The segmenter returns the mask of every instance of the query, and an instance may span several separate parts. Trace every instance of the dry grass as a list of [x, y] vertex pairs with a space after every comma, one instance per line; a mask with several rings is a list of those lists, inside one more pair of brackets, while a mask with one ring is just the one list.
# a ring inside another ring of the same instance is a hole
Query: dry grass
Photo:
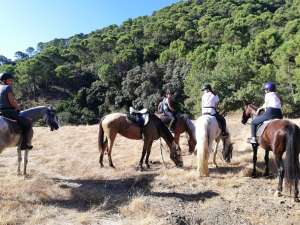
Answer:
[[[0, 157], [0, 205], [0, 225], [13, 224], [116, 224], [127, 225], [131, 224], [148, 225], [152, 224], [161, 225], [170, 223], [163, 218], [169, 213], [167, 208], [178, 204], [178, 210], [185, 212], [180, 202], [184, 203], [187, 207], [207, 209], [214, 207], [215, 201], [225, 198], [235, 198], [236, 190], [248, 183], [252, 165], [252, 150], [245, 141], [250, 129], [241, 125], [239, 119], [236, 115], [231, 115], [229, 125], [235, 145], [233, 161], [229, 166], [217, 158], [220, 168], [216, 169], [211, 163], [209, 164], [211, 176], [207, 178], [199, 178], [196, 174], [194, 156], [187, 153], [186, 139], [182, 138], [182, 144], [184, 152], [184, 169], [175, 168], [169, 157], [169, 153], [165, 151], [163, 153], [167, 168], [162, 164], [159, 142], [154, 143], [150, 159], [153, 163], [151, 169], [145, 172], [139, 172], [135, 170], [142, 150], [142, 142], [118, 137], [113, 148], [113, 161], [117, 168], [113, 169], [108, 167], [107, 155], [104, 159], [105, 168], [100, 168], [98, 162], [97, 138], [98, 126], [66, 126], [61, 128], [56, 132], [51, 132], [46, 128], [36, 127], [33, 141], [34, 147], [29, 156], [28, 172], [31, 178], [27, 179], [16, 176], [17, 158], [16, 150], [12, 148], [4, 150]], [[276, 180], [267, 181], [268, 188], [275, 188]], [[263, 162], [263, 150], [259, 150], [259, 162]], [[264, 220], [265, 217], [256, 214], [252, 217], [258, 217], [257, 221]], [[263, 171], [263, 163], [258, 164], [258, 171]], [[230, 190], [225, 197], [221, 194], [226, 190]], [[275, 171], [274, 162], [271, 170]]]

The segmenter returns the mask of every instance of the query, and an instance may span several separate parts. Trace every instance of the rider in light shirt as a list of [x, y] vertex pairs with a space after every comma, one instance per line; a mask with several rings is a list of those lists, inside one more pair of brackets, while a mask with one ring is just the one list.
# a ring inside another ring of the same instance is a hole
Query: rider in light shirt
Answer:
[[210, 84], [205, 84], [201, 90], [204, 92], [202, 96], [202, 115], [210, 115], [215, 116], [220, 126], [222, 132], [222, 136], [227, 136], [228, 134], [226, 130], [226, 121], [224, 117], [217, 112], [217, 106], [219, 101], [219, 97], [214, 93]]
[[257, 126], [265, 121], [273, 119], [282, 119], [283, 117], [281, 107], [281, 100], [277, 93], [276, 92], [276, 86], [273, 82], [268, 82], [264, 84], [263, 88], [265, 91], [265, 97], [263, 106], [257, 109], [257, 115], [263, 109], [265, 109], [265, 112], [261, 115], [259, 115], [253, 119], [252, 123], [251, 124], [251, 136], [250, 143], [255, 144], [257, 144], [256, 134], [257, 128]]

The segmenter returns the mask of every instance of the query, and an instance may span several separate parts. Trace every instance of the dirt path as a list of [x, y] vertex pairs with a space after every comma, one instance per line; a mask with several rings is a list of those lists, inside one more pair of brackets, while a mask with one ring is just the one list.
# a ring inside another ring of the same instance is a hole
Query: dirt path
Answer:
[[[240, 118], [236, 116], [231, 116], [228, 123], [235, 143], [233, 160], [229, 165], [225, 163], [218, 157], [219, 168], [215, 168], [210, 162], [210, 178], [199, 178], [195, 169], [195, 158], [187, 152], [188, 148], [184, 136], [182, 140], [184, 164], [184, 169], [175, 168], [169, 158], [168, 153], [164, 152], [167, 169], [162, 163], [159, 146], [159, 142], [154, 143], [151, 154], [152, 168], [144, 172], [135, 171], [141, 153], [142, 142], [118, 137], [113, 148], [113, 159], [116, 169], [109, 168], [106, 155], [104, 160], [105, 168], [100, 168], [98, 163], [97, 138], [98, 126], [70, 126], [62, 127], [58, 132], [51, 132], [45, 128], [35, 128], [34, 143], [35, 148], [30, 152], [28, 170], [31, 177], [25, 180], [21, 177], [16, 176], [17, 156], [15, 148], [7, 149], [0, 155], [0, 224], [122, 224], [157, 225], [176, 224], [180, 225], [193, 224], [300, 224], [300, 204], [295, 204], [286, 189], [282, 198], [274, 197], [274, 192], [277, 185], [277, 179], [271, 177], [267, 179], [262, 177], [254, 179], [250, 178], [252, 153], [251, 148], [245, 141], [249, 133], [249, 128], [240, 124]], [[261, 174], [264, 168], [263, 161], [263, 151], [259, 149], [258, 170]], [[275, 165], [271, 159], [271, 170], [275, 175]], [[294, 121], [299, 124], [300, 120]]]

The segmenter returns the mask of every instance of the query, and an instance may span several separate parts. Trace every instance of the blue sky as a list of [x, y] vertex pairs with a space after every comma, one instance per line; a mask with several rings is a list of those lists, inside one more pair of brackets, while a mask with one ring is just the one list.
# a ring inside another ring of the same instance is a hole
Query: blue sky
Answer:
[[9, 58], [13, 59], [15, 51], [25, 51], [27, 47], [31, 46], [35, 48], [38, 42], [44, 42], [52, 40], [55, 38], [67, 38], [75, 34], [82, 33], [88, 33], [94, 30], [113, 24], [119, 25], [129, 18], [135, 18], [139, 16], [150, 15], [155, 11], [179, 1], [180, 0], [0, 0], [0, 55], [4, 55]]

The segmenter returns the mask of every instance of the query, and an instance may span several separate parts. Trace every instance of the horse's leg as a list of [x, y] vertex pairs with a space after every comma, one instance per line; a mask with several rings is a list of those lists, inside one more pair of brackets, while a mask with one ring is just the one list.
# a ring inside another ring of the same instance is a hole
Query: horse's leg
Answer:
[[147, 149], [145, 163], [148, 169], [150, 168], [149, 162], [149, 158], [151, 151], [153, 141], [152, 141], [148, 144]]
[[219, 143], [219, 139], [217, 142], [216, 140], [216, 145], [213, 156], [213, 162], [216, 167], [217, 169], [218, 167], [218, 166], [216, 162], [216, 157]]
[[179, 129], [175, 129], [174, 138], [174, 142], [178, 145], [179, 145], [180, 133]]
[[145, 138], [143, 147], [142, 154], [140, 159], [139, 166], [140, 170], [143, 171], [143, 163], [145, 155], [146, 155], [148, 143], [147, 139]]
[[277, 169], [279, 180], [277, 190], [275, 193], [277, 196], [281, 196], [282, 189], [283, 185], [284, 171], [284, 167], [283, 163], [282, 156], [277, 156], [276, 154], [276, 159]]
[[253, 152], [253, 168], [252, 177], [255, 177], [256, 175], [256, 169], [257, 155], [258, 145], [254, 144], [252, 144]]
[[27, 148], [24, 153], [24, 168], [23, 173], [24, 177], [27, 177], [27, 172], [26, 172], [28, 160], [28, 154], [29, 150]]
[[264, 156], [265, 164], [265, 171], [264, 176], [269, 176], [269, 150], [266, 150], [265, 153], [265, 158]]
[[99, 159], [99, 162], [101, 167], [104, 167], [103, 163], [103, 159], [105, 151], [106, 149], [107, 151], [107, 144], [104, 144], [103, 149], [102, 147]]
[[116, 133], [110, 133], [109, 137], [108, 138], [108, 153], [109, 165], [114, 168], [116, 167], [113, 165], [113, 164], [111, 156], [112, 149], [113, 145], [116, 135]]
[[22, 159], [21, 151], [20, 147], [17, 148], [18, 158], [18, 164], [17, 175], [20, 176], [21, 174], [20, 168]]
[[295, 181], [294, 186], [295, 184], [294, 191], [294, 200], [295, 202], [299, 202], [298, 193], [299, 195], [298, 184], [298, 180], [296, 177]]

